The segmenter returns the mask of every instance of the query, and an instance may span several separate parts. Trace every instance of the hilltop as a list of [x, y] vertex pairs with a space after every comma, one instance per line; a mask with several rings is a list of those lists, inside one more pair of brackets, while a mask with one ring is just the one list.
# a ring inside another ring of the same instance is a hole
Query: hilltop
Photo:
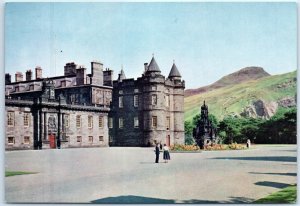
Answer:
[[[215, 115], [219, 119], [221, 119], [228, 115], [250, 117], [270, 118], [277, 111], [278, 107], [290, 107], [296, 105], [296, 96], [297, 88], [296, 83], [297, 79], [296, 71], [284, 74], [270, 76], [269, 74], [258, 68], [259, 74], [253, 80], [254, 76], [255, 70], [250, 70], [246, 68], [222, 78], [210, 86], [210, 90], [199, 92], [197, 94], [185, 96], [185, 120], [191, 120], [194, 116], [200, 112], [200, 107], [205, 99], [209, 108], [209, 112]], [[248, 81], [245, 75], [245, 71], [251, 73]], [[219, 84], [223, 86], [217, 88], [215, 86]], [[236, 77], [233, 84], [233, 77]], [[212, 85], [215, 85], [214, 89], [212, 89]], [[230, 80], [227, 85], [228, 80]]]
[[246, 67], [238, 71], [225, 76], [220, 79], [214, 83], [210, 85], [202, 87], [195, 89], [189, 89], [185, 90], [185, 97], [187, 97], [198, 94], [210, 91], [216, 89], [232, 85], [234, 85], [251, 80], [254, 80], [269, 76], [271, 75], [265, 71], [262, 67], [257, 67], [253, 66], [251, 67]]

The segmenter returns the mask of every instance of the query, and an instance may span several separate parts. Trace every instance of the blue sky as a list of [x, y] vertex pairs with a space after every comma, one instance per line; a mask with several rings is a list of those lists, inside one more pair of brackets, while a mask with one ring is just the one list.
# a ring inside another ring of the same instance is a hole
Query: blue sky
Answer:
[[212, 83], [225, 75], [236, 71], [247, 66], [260, 66], [273, 75], [297, 70], [297, 3], [179, 3], [7, 3], [5, 10], [5, 72], [11, 73], [14, 81], [14, 72], [19, 71], [24, 72], [29, 69], [33, 69], [38, 65], [43, 68], [43, 76], [63, 75], [63, 67], [65, 63], [73, 61], [78, 64], [86, 66], [88, 73], [90, 73], [90, 61], [97, 60], [103, 62], [105, 67], [113, 68], [116, 79], [122, 64], [127, 78], [140, 77], [143, 70], [143, 63], [150, 61], [153, 53], [162, 72], [166, 77], [168, 75], [174, 60], [183, 78], [186, 82], [186, 88], [195, 88]]

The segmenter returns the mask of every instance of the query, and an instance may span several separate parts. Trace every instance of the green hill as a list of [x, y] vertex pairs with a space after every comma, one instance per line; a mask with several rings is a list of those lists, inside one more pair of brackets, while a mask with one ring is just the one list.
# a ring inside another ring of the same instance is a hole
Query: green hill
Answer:
[[209, 112], [216, 116], [219, 120], [228, 115], [242, 116], [243, 114], [248, 115], [254, 113], [258, 116], [264, 112], [271, 116], [279, 106], [287, 106], [295, 105], [296, 91], [297, 93], [296, 78], [297, 74], [295, 70], [294, 72], [286, 73], [287, 74], [269, 76], [263, 77], [255, 80], [251, 80], [244, 82], [219, 88], [185, 97], [185, 120], [191, 120], [194, 116], [200, 112], [200, 107], [205, 99], [209, 108]]

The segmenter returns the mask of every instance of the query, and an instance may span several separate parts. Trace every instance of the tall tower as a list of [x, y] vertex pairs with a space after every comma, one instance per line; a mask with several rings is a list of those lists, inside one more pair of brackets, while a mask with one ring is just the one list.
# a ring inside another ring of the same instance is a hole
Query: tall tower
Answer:
[[171, 105], [170, 110], [171, 116], [173, 116], [173, 126], [174, 140], [174, 144], [184, 144], [184, 94], [185, 84], [184, 80], [181, 80], [181, 76], [175, 64], [175, 62], [174, 61], [171, 70], [169, 74], [168, 79], [171, 83], [172, 91], [173, 91], [171, 95], [170, 102]]

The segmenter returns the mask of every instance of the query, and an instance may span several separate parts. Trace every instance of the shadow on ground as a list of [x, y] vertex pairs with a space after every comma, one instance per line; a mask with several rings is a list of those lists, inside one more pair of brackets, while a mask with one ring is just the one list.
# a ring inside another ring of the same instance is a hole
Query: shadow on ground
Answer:
[[262, 181], [260, 182], [256, 182], [255, 185], [264, 186], [273, 187], [281, 189], [286, 187], [291, 185], [289, 184], [276, 182], [266, 181]]
[[274, 161], [291, 162], [295, 162], [297, 161], [297, 157], [289, 156], [260, 156], [256, 157], [221, 157], [211, 158], [214, 159], [220, 159], [237, 160], [242, 160], [259, 161]]
[[247, 198], [243, 197], [230, 197], [230, 201], [222, 201], [202, 200], [194, 199], [188, 200], [184, 200], [179, 202], [175, 200], [171, 199], [164, 199], [147, 197], [130, 195], [126, 195], [128, 196], [123, 196], [109, 197], [95, 200], [91, 201], [91, 203], [98, 204], [172, 204], [176, 203], [187, 204], [206, 204], [227, 203], [227, 204], [234, 203], [250, 203], [254, 201], [254, 199]]
[[297, 176], [297, 173], [268, 173], [254, 172], [248, 172], [251, 174], [263, 174], [272, 175], [276, 175], [291, 176]]
[[102, 204], [174, 204], [175, 202], [174, 200], [168, 199], [163, 199], [147, 197], [140, 196], [126, 195], [128, 196], [124, 196], [110, 197], [104, 198], [91, 201], [91, 203]]

